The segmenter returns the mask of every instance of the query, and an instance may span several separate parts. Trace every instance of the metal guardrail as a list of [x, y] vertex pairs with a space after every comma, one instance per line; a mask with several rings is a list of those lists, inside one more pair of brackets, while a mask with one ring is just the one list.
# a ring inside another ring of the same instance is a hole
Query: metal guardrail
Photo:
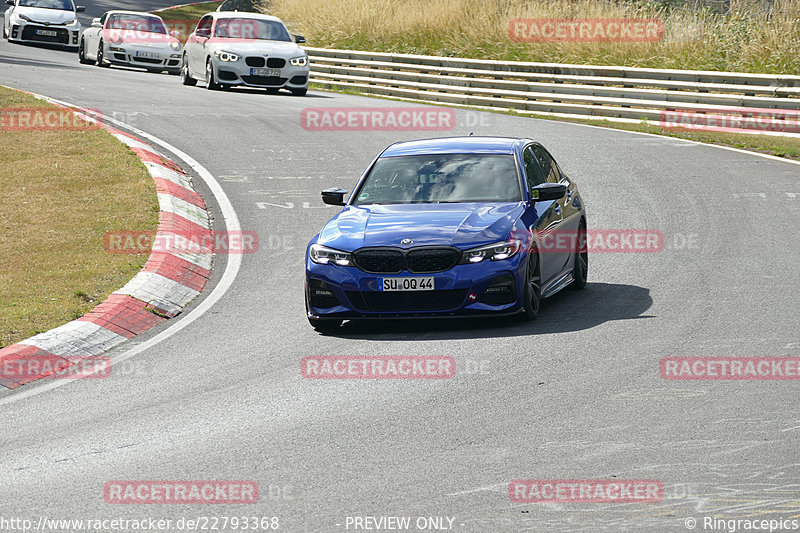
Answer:
[[456, 105], [513, 109], [519, 112], [605, 118], [628, 122], [659, 121], [664, 111], [677, 110], [701, 113], [730, 112], [733, 107], [745, 112], [749, 109], [800, 110], [800, 76], [680, 70], [502, 61], [312, 48], [306, 47], [311, 60], [311, 82], [324, 86], [346, 87], [360, 92], [414, 100], [439, 102]]

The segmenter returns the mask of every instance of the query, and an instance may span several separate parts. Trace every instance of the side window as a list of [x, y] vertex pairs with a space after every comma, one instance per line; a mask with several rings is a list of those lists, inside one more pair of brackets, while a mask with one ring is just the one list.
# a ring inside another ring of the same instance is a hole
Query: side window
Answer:
[[534, 144], [533, 150], [541, 166], [543, 174], [547, 177], [545, 181], [552, 183], [557, 183], [560, 181], [560, 177], [558, 173], [557, 167], [554, 161], [547, 151], [542, 147]]
[[531, 146], [524, 149], [523, 156], [528, 187], [529, 188], [540, 184], [545, 181], [541, 170]]
[[195, 30], [195, 34], [199, 36], [210, 36], [211, 29], [213, 18], [210, 16], [205, 16], [199, 21]]

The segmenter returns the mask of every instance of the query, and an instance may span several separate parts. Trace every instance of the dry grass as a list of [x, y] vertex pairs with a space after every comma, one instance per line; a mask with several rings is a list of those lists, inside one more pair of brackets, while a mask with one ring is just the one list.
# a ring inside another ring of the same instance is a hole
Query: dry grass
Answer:
[[[103, 234], [111, 230], [153, 230], [157, 227], [158, 207], [154, 184], [145, 168], [132, 152], [105, 131], [75, 131], [32, 132], [0, 131], [0, 278], [0, 348], [76, 318], [90, 310], [137, 273], [146, 260], [146, 256], [107, 254], [103, 247]], [[0, 87], [0, 109], [19, 107], [42, 107], [50, 105], [19, 92]]]
[[[624, 1], [586, 0], [380, 0], [270, 0], [262, 9], [284, 20], [293, 32], [304, 34], [310, 46], [493, 59], [690, 69], [800, 74], [800, 0], [776, 0], [771, 10], [765, 11], [760, 0], [731, 0], [731, 11], [724, 16], [710, 8], [696, 9], [689, 2], [671, 5], [667, 0]], [[509, 22], [518, 18], [657, 18], [664, 21], [664, 40], [654, 43], [516, 43], [508, 37]]]

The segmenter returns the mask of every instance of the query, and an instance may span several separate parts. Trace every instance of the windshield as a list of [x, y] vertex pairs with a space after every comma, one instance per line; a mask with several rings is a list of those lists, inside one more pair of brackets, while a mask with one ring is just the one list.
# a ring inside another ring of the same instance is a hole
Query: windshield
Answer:
[[167, 30], [162, 20], [156, 17], [151, 17], [139, 15], [127, 14], [116, 14], [109, 17], [106, 27], [109, 29], [132, 30], [151, 33], [166, 34]]
[[71, 0], [19, 0], [18, 6], [27, 7], [34, 7], [48, 9], [66, 10], [75, 11]]
[[376, 162], [359, 191], [353, 205], [382, 204], [486, 202], [516, 202], [521, 200], [521, 193], [516, 166], [512, 155], [462, 154], [407, 156], [381, 158]]
[[292, 40], [287, 30], [281, 23], [273, 21], [247, 18], [224, 18], [218, 20], [215, 29], [215, 37], [223, 38], [242, 39], [253, 39], [283, 41], [290, 41]]

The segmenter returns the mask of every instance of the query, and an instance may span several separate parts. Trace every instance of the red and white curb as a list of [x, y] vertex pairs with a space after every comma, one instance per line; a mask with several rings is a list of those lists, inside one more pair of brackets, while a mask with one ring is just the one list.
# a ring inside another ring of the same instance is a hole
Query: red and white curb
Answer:
[[[0, 350], [0, 390], [16, 388], [27, 383], [54, 375], [84, 360], [101, 354], [162, 322], [179, 314], [205, 287], [211, 274], [213, 255], [157, 251], [151, 253], [140, 273], [87, 314], [66, 324], [24, 340]], [[160, 209], [157, 234], [189, 233], [200, 236], [212, 236], [208, 212], [202, 198], [193, 190], [190, 178], [179, 167], [148, 144], [122, 131], [104, 124], [99, 125], [134, 151], [144, 164], [155, 182]], [[93, 119], [76, 111], [85, 121]]]

